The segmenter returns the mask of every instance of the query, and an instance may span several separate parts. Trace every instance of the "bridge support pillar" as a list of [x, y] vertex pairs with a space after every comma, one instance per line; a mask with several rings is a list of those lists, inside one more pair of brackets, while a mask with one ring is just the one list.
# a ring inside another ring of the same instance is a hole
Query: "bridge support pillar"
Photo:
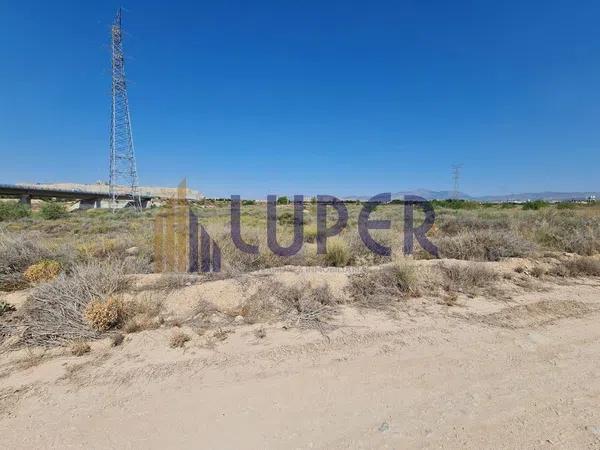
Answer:
[[19, 202], [22, 205], [24, 205], [30, 208], [31, 206], [31, 195], [23, 194], [25, 195], [21, 195]]

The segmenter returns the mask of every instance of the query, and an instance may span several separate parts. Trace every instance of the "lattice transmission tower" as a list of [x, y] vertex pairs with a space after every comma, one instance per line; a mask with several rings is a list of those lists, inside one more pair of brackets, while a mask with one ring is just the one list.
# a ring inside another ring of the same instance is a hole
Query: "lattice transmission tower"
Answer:
[[452, 167], [453, 190], [453, 199], [458, 200], [460, 196], [459, 186], [460, 182], [460, 178], [462, 166], [462, 164], [454, 164]]
[[[137, 209], [141, 209], [141, 204], [135, 154], [133, 141], [126, 83], [122, 39], [122, 12], [119, 8], [111, 29], [112, 45], [112, 101], [110, 135], [110, 168], [109, 187], [111, 207], [114, 211], [118, 205], [117, 199], [124, 194], [128, 197], [131, 205]], [[119, 189], [120, 184], [123, 188]]]

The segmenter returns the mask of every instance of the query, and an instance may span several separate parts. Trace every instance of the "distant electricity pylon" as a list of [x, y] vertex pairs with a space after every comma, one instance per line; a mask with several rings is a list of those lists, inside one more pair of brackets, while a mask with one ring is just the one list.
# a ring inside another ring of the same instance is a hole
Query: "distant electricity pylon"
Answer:
[[[117, 207], [117, 197], [124, 194], [128, 196], [132, 206], [137, 209], [141, 208], [137, 170], [132, 134], [125, 75], [123, 49], [122, 42], [121, 9], [119, 9], [111, 29], [112, 43], [112, 102], [110, 136], [110, 168], [109, 187], [111, 207], [114, 211]], [[126, 186], [126, 192], [118, 192], [119, 184]]]
[[462, 164], [454, 164], [452, 167], [453, 189], [453, 198], [455, 199], [459, 199], [460, 192], [459, 189], [460, 176], [460, 172], [462, 168]]

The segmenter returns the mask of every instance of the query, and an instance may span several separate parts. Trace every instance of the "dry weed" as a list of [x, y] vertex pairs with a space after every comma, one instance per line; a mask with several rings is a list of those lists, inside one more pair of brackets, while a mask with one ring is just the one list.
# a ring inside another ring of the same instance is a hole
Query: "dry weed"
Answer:
[[95, 299], [88, 303], [85, 310], [85, 317], [91, 327], [98, 332], [104, 332], [117, 325], [124, 319], [124, 311], [123, 302], [118, 298], [110, 297], [105, 300]]
[[414, 267], [408, 264], [394, 264], [379, 268], [368, 270], [363, 273], [350, 276], [350, 281], [349, 292], [352, 304], [362, 307], [367, 308], [383, 309], [391, 306], [400, 300], [412, 296], [419, 295], [418, 282]]
[[443, 263], [438, 266], [443, 277], [444, 289], [449, 292], [460, 292], [470, 294], [477, 293], [480, 288], [484, 288], [491, 287], [499, 278], [499, 274], [488, 267], [483, 263], [460, 264], [458, 263]]
[[37, 283], [49, 281], [55, 279], [60, 273], [62, 268], [60, 262], [53, 260], [43, 260], [28, 267], [25, 271], [23, 275], [26, 280], [31, 283]]
[[257, 339], [264, 339], [267, 335], [266, 331], [264, 327], [260, 327], [254, 331], [254, 334]]
[[600, 260], [590, 257], [578, 257], [578, 258], [565, 261], [553, 268], [550, 272], [552, 275], [564, 277], [600, 276]]
[[22, 328], [18, 341], [19, 345], [28, 345], [49, 346], [66, 344], [76, 339], [93, 339], [99, 336], [98, 332], [90, 327], [85, 317], [85, 311], [88, 304], [93, 300], [111, 297], [128, 286], [128, 280], [121, 270], [121, 265], [117, 262], [108, 261], [75, 266], [70, 274], [62, 274], [53, 281], [39, 285], [33, 289], [21, 310], [19, 323], [12, 326], [15, 332]]
[[75, 356], [81, 356], [91, 351], [91, 347], [90, 346], [86, 341], [82, 340], [76, 340], [71, 343], [70, 350], [71, 354]]
[[126, 333], [134, 333], [146, 330], [159, 328], [164, 322], [162, 314], [163, 305], [162, 296], [149, 293], [134, 300], [130, 300], [124, 304], [123, 313], [124, 318], [121, 329]]
[[111, 336], [111, 346], [114, 347], [119, 346], [123, 343], [124, 339], [124, 335], [120, 333], [117, 333]]
[[335, 312], [336, 302], [328, 286], [313, 287], [307, 284], [289, 287], [277, 282], [270, 282], [263, 285], [242, 304], [241, 313], [247, 323], [266, 322], [277, 320], [286, 320], [293, 326], [304, 328], [315, 328], [322, 329]]
[[185, 343], [189, 341], [190, 339], [189, 335], [181, 331], [175, 331], [171, 336], [169, 340], [169, 344], [171, 348], [180, 348], [184, 347]]

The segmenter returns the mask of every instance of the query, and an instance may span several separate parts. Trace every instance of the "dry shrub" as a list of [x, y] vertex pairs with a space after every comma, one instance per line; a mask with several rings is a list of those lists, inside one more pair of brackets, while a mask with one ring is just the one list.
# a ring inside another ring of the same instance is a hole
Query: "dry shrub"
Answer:
[[138, 299], [129, 301], [124, 304], [122, 326], [122, 330], [127, 333], [134, 333], [146, 330], [155, 329], [160, 327], [164, 321], [162, 315], [163, 304], [161, 297], [151, 294], [147, 294]]
[[45, 259], [30, 266], [26, 269], [23, 276], [29, 283], [38, 283], [53, 280], [60, 274], [62, 268], [60, 262], [53, 260]]
[[148, 274], [153, 273], [153, 265], [150, 256], [146, 255], [137, 255], [135, 256], [127, 256], [124, 260], [124, 267], [125, 273], [132, 274]]
[[565, 261], [553, 268], [549, 273], [556, 276], [567, 277], [592, 276], [600, 276], [600, 260], [590, 257], [580, 257], [572, 260]]
[[288, 320], [292, 326], [303, 328], [317, 328], [322, 329], [327, 320], [330, 319], [335, 310], [336, 302], [328, 286], [311, 287], [308, 283], [297, 286], [286, 286], [276, 281], [272, 281], [263, 285], [242, 304], [241, 313], [247, 323], [252, 323], [279, 320]]
[[70, 348], [71, 353], [75, 356], [81, 356], [91, 351], [91, 348], [89, 344], [83, 340], [76, 340], [71, 343]]
[[27, 286], [27, 282], [23, 277], [22, 272], [28, 267], [41, 260], [52, 258], [52, 253], [46, 248], [40, 245], [36, 239], [30, 238], [20, 234], [12, 234], [4, 232], [0, 232], [0, 291], [8, 291], [21, 289]]
[[529, 241], [522, 238], [512, 231], [490, 230], [482, 230], [461, 232], [453, 236], [446, 236], [439, 239], [437, 243], [441, 256], [447, 258], [465, 260], [490, 261], [497, 261], [502, 258], [513, 257], [522, 257], [530, 255], [535, 249], [534, 245]]
[[600, 252], [600, 217], [583, 217], [570, 213], [555, 213], [553, 214], [544, 214], [537, 217], [529, 224], [528, 228], [535, 231], [535, 237], [537, 241], [545, 247], [550, 249], [574, 253], [584, 256], [590, 256]]
[[279, 291], [279, 301], [281, 301], [286, 309], [286, 319], [290, 321], [292, 325], [302, 328], [317, 328], [323, 330], [325, 323], [332, 317], [336, 303], [327, 285], [315, 287], [310, 287], [308, 284], [304, 285], [284, 288]]
[[150, 287], [154, 290], [163, 290], [168, 292], [177, 290], [195, 283], [198, 279], [198, 277], [194, 275], [186, 273], [165, 273]]
[[483, 288], [492, 286], [499, 278], [499, 274], [495, 272], [482, 263], [466, 264], [452, 263], [454, 264], [443, 263], [438, 266], [443, 277], [444, 289], [449, 292], [457, 292], [472, 293], [476, 292], [478, 288]]
[[22, 328], [19, 343], [25, 345], [51, 346], [65, 344], [78, 339], [90, 339], [99, 337], [98, 332], [90, 327], [84, 315], [87, 306], [92, 300], [108, 298], [125, 289], [129, 281], [123, 273], [122, 266], [119, 262], [106, 261], [75, 266], [69, 274], [62, 274], [51, 282], [38, 285], [30, 294], [21, 311], [20, 323], [17, 328]]
[[389, 307], [396, 303], [400, 300], [407, 297], [418, 295], [419, 291], [418, 286], [418, 281], [414, 267], [408, 264], [393, 264], [379, 268], [365, 271], [364, 273], [352, 275], [350, 279], [349, 293], [352, 303], [360, 307], [380, 309]]
[[99, 259], [117, 256], [124, 253], [126, 249], [133, 246], [132, 242], [124, 239], [110, 238], [101, 238], [81, 243], [77, 246], [77, 251], [82, 258], [87, 259]]
[[105, 300], [99, 299], [95, 299], [88, 303], [85, 310], [85, 318], [93, 329], [100, 332], [103, 332], [117, 325], [123, 320], [124, 313], [123, 302], [119, 299], [114, 297], [110, 297]]
[[332, 238], [327, 243], [327, 252], [325, 256], [325, 259], [328, 265], [338, 267], [342, 267], [347, 266], [350, 260], [350, 251], [348, 245], [345, 241], [340, 238]]
[[231, 330], [219, 328], [215, 331], [214, 331], [212, 336], [218, 341], [223, 341], [227, 339], [230, 333], [234, 332]]
[[533, 277], [538, 278], [542, 278], [547, 272], [545, 268], [537, 265], [533, 267], [530, 272]]
[[114, 347], [120, 346], [123, 343], [124, 339], [124, 335], [120, 333], [117, 333], [111, 336], [111, 346]]
[[[199, 334], [204, 334], [205, 331], [210, 328], [212, 324], [211, 319], [215, 314], [220, 314], [217, 307], [209, 301], [204, 300], [200, 300], [195, 306], [191, 315], [183, 320], [178, 319], [171, 321], [171, 325], [178, 326], [184, 324], [190, 327]], [[224, 318], [229, 316], [222, 315]]]
[[254, 334], [257, 339], [264, 339], [267, 335], [266, 331], [264, 327], [260, 327], [254, 331]]
[[169, 344], [171, 348], [180, 348], [184, 347], [185, 343], [189, 341], [190, 341], [190, 336], [185, 333], [181, 331], [175, 331], [171, 336], [169, 340]]

